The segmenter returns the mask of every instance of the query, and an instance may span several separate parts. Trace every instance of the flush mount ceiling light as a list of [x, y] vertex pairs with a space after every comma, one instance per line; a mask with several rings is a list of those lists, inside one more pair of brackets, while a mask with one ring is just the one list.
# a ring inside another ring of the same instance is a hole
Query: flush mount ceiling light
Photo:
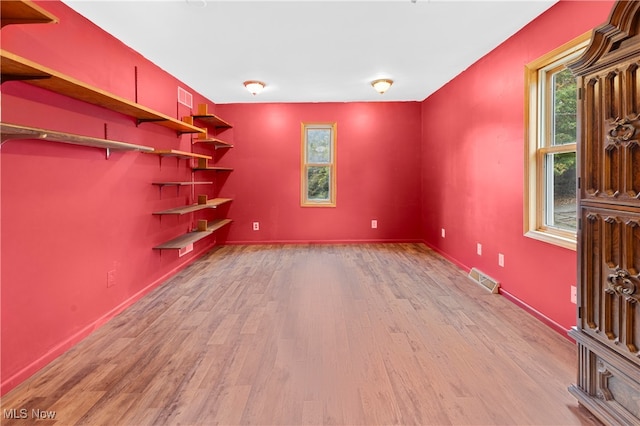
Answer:
[[247, 90], [254, 95], [256, 95], [260, 93], [264, 88], [266, 86], [264, 82], [259, 81], [255, 80], [250, 80], [243, 83]]
[[385, 93], [391, 86], [393, 84], [393, 80], [389, 79], [377, 79], [379, 80], [374, 80], [371, 84], [374, 88], [375, 90], [381, 94]]

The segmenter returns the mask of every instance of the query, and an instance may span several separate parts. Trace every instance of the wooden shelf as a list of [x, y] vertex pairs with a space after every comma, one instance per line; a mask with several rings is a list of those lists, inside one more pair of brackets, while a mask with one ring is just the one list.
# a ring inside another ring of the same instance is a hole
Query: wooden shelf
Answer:
[[157, 246], [153, 247], [154, 250], [179, 250], [184, 248], [191, 244], [193, 244], [198, 241], [207, 237], [214, 232], [208, 230], [206, 231], [196, 231], [190, 232], [179, 237], [175, 238]]
[[206, 155], [170, 149], [168, 150], [158, 150], [156, 149], [149, 153], [169, 157], [177, 157], [183, 159], [189, 159], [194, 158], [208, 160], [213, 158]]
[[184, 182], [170, 181], [168, 182], [153, 182], [152, 185], [161, 186], [159, 187], [168, 186], [187, 186], [205, 184], [213, 184], [213, 182]]
[[230, 128], [233, 126], [222, 119], [212, 114], [207, 114], [209, 115], [193, 115], [194, 119], [197, 119], [202, 121], [208, 124], [210, 124], [217, 128]]
[[212, 166], [209, 166], [205, 167], [195, 167], [191, 170], [196, 171], [213, 171], [220, 172], [233, 171], [233, 168], [224, 167]]
[[110, 150], [133, 151], [152, 152], [154, 148], [146, 146], [79, 135], [38, 128], [17, 125], [6, 123], [0, 123], [0, 133], [2, 142], [13, 139], [36, 139], [55, 142], [107, 149], [107, 156]]
[[193, 119], [199, 120], [207, 124], [219, 129], [224, 129], [231, 128], [232, 125], [214, 114], [208, 112], [208, 108], [207, 104], [199, 104], [197, 113], [192, 115]]
[[27, 0], [23, 0], [19, 1], [0, 1], [0, 15], [1, 27], [11, 24], [25, 24], [48, 23], [58, 23], [58, 19], [53, 15], [34, 3]]
[[194, 204], [187, 206], [183, 206], [170, 209], [158, 212], [152, 213], [155, 215], [182, 215], [205, 209], [216, 208], [221, 205], [233, 201], [229, 198], [215, 198], [210, 200], [205, 204]]
[[208, 225], [207, 230], [213, 232], [231, 223], [233, 221], [230, 219], [216, 219], [218, 220], [214, 220], [209, 224]]
[[213, 144], [215, 148], [216, 149], [227, 148], [231, 148], [234, 146], [233, 145], [229, 143], [216, 138], [194, 138], [192, 142], [193, 144], [202, 143]]
[[194, 231], [180, 236], [155, 247], [152, 249], [159, 250], [179, 250], [185, 248], [185, 247], [209, 236], [219, 229], [227, 225], [233, 221], [230, 219], [217, 219], [219, 220], [214, 220], [209, 223], [206, 231]]
[[155, 111], [136, 103], [84, 83], [73, 78], [16, 55], [0, 48], [0, 58], [2, 67], [1, 74], [2, 82], [16, 80], [36, 86], [92, 104], [136, 118], [138, 124], [144, 122], [150, 122], [176, 130], [178, 134], [189, 133], [205, 133], [204, 129], [192, 125]]

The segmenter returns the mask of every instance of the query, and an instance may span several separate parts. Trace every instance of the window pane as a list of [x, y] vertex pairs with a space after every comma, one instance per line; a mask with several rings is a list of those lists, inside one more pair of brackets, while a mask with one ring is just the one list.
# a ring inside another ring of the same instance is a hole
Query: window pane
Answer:
[[568, 152], [570, 153], [548, 154], [545, 163], [546, 180], [545, 184], [546, 190], [546, 225], [552, 227], [575, 232], [576, 228], [576, 152]]
[[327, 128], [325, 129], [307, 129], [306, 144], [307, 142], [307, 163], [331, 163], [331, 129]]
[[577, 107], [576, 103], [577, 95], [576, 79], [568, 69], [563, 70], [555, 73], [552, 78], [553, 92], [553, 112], [552, 123], [553, 133], [552, 145], [562, 145], [576, 142]]
[[307, 170], [307, 196], [308, 200], [319, 201], [330, 201], [330, 166], [309, 166]]

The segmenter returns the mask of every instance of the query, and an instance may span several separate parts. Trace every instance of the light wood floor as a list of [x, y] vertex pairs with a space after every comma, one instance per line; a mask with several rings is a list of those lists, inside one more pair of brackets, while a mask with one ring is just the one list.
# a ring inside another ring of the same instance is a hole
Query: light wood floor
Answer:
[[[566, 391], [576, 376], [576, 350], [571, 343], [499, 295], [492, 295], [471, 282], [464, 273], [421, 244], [393, 244], [385, 245], [338, 245], [226, 246], [214, 250], [104, 326], [2, 399], [2, 408], [55, 410], [56, 420], [42, 423], [123, 425], [210, 424], [300, 425], [305, 424], [373, 425], [378, 424], [435, 425], [543, 425], [598, 424]], [[3, 424], [28, 424], [23, 420], [3, 420]]]

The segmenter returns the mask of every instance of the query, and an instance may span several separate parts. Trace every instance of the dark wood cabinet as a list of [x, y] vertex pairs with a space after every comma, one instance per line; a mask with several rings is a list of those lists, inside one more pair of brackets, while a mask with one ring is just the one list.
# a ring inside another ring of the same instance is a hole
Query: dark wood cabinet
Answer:
[[578, 382], [569, 389], [581, 402], [606, 424], [640, 425], [640, 47], [640, 1], [619, 1], [614, 5], [607, 23], [595, 29], [589, 46], [583, 55], [569, 66], [578, 78], [579, 104], [578, 156], [579, 160], [578, 305], [578, 324], [569, 334], [578, 341]]

